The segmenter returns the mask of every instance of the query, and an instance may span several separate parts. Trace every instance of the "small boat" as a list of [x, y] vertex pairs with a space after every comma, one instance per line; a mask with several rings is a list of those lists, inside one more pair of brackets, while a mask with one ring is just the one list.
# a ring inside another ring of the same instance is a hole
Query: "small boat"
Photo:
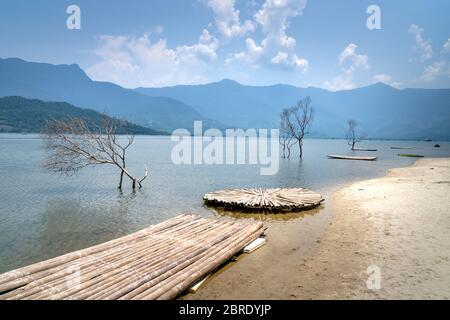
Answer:
[[432, 140], [433, 139], [428, 139], [430, 138], [423, 140], [426, 142], [431, 142]]
[[394, 146], [389, 147], [392, 149], [412, 149], [412, 147], [408, 147]]
[[377, 151], [377, 149], [363, 148], [353, 148], [352, 151], [369, 151], [373, 152]]
[[331, 159], [335, 159], [352, 160], [358, 160], [369, 161], [373, 161], [377, 159], [377, 157], [365, 157], [355, 156], [337, 155], [328, 155], [328, 158]]
[[441, 146], [439, 144], [435, 144], [434, 146], [435, 148], [439, 148]]
[[421, 158], [425, 157], [423, 155], [411, 154], [398, 154], [398, 156], [407, 157], [414, 157]]

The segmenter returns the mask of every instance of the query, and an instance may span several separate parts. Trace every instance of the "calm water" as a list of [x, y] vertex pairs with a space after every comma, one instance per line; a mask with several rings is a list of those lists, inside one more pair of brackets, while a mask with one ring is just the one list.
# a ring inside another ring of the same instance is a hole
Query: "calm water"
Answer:
[[[117, 189], [118, 171], [111, 167], [86, 168], [75, 176], [68, 178], [50, 174], [41, 168], [43, 153], [40, 139], [33, 135], [1, 134], [0, 142], [0, 273], [5, 271], [114, 238], [134, 231], [182, 213], [189, 212], [211, 217], [215, 212], [203, 206], [202, 195], [208, 191], [225, 188], [244, 187], [306, 187], [325, 194], [343, 183], [383, 175], [388, 168], [405, 166], [413, 163], [415, 159], [398, 157], [396, 153], [416, 153], [428, 156], [450, 156], [450, 142], [439, 142], [442, 148], [432, 148], [436, 142], [386, 141], [366, 141], [362, 146], [378, 148], [378, 152], [357, 152], [366, 155], [376, 154], [380, 159], [376, 162], [333, 160], [326, 159], [327, 154], [352, 154], [344, 140], [305, 140], [304, 158], [301, 162], [296, 158], [294, 149], [291, 160], [280, 159], [280, 168], [278, 174], [273, 176], [260, 176], [259, 166], [249, 165], [173, 165], [170, 156], [174, 144], [169, 137], [137, 137], [129, 155], [131, 169], [138, 175], [143, 173], [145, 163], [149, 167], [150, 175], [144, 184], [144, 188], [135, 193], [130, 192], [127, 185], [121, 194]], [[414, 150], [390, 150], [391, 145], [412, 146]]]

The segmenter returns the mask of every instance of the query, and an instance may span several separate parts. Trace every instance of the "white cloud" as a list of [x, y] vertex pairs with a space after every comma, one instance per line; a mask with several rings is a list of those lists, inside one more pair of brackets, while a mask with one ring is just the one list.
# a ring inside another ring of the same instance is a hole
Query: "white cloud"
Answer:
[[235, 60], [243, 61], [247, 63], [248, 64], [255, 64], [260, 58], [263, 53], [264, 49], [256, 44], [254, 40], [250, 38], [246, 38], [246, 50], [245, 52], [241, 52], [234, 54], [229, 58], [228, 57], [225, 61], [227, 64], [232, 62]]
[[355, 43], [350, 43], [340, 54], [338, 59], [341, 66], [347, 66], [346, 68], [353, 70], [356, 69], [361, 69], [365, 70], [369, 69], [368, 59], [368, 55], [356, 54], [357, 45], [353, 44]]
[[309, 66], [309, 62], [305, 59], [299, 58], [296, 54], [290, 55], [286, 52], [282, 51], [280, 51], [271, 59], [271, 63], [275, 65], [283, 66], [289, 69], [292, 67], [296, 67], [302, 70], [303, 73], [307, 72]]
[[191, 45], [183, 45], [168, 49], [166, 39], [159, 39], [154, 42], [151, 41], [149, 33], [139, 37], [117, 36], [100, 36], [100, 46], [94, 53], [102, 60], [89, 68], [86, 73], [94, 79], [114, 82], [126, 87], [171, 85], [181, 83], [198, 83], [207, 81], [205, 70], [210, 62], [216, 60], [217, 56], [218, 40], [210, 34], [207, 30], [203, 30], [198, 42]]
[[395, 88], [400, 88], [403, 84], [400, 82], [394, 81], [392, 77], [392, 76], [385, 74], [376, 74], [375, 76], [374, 74], [373, 81], [374, 83], [378, 83], [380, 82], [391, 86]]
[[260, 25], [264, 38], [258, 46], [252, 38], [246, 39], [247, 50], [233, 55], [226, 61], [239, 60], [255, 64], [263, 63], [268, 65], [280, 67], [284, 69], [297, 69], [306, 72], [310, 63], [304, 58], [299, 58], [295, 52], [296, 46], [296, 40], [286, 34], [291, 19], [301, 14], [306, 5], [307, 0], [266, 0], [262, 6], [257, 12], [254, 17], [256, 22]]
[[449, 37], [445, 43], [444, 42], [443, 48], [443, 52], [450, 52], [450, 39]]
[[347, 90], [353, 89], [357, 85], [355, 85], [353, 80], [355, 72], [359, 70], [365, 71], [370, 69], [369, 61], [369, 57], [366, 55], [356, 53], [357, 45], [351, 42], [340, 54], [338, 57], [339, 64], [342, 68], [342, 73], [334, 78], [330, 81], [325, 81], [323, 84], [324, 87], [332, 91]]
[[444, 61], [439, 61], [441, 62], [436, 62], [426, 67], [425, 68], [421, 77], [421, 79], [425, 82], [433, 82], [438, 78], [443, 75], [447, 75], [447, 77], [450, 77], [450, 70], [449, 70], [446, 62]]
[[224, 37], [228, 38], [232, 38], [238, 36], [242, 36], [249, 32], [253, 32], [255, 29], [255, 25], [253, 21], [247, 20], [243, 23], [240, 22], [240, 11], [235, 8], [235, 0], [208, 0], [207, 4], [213, 11], [216, 24], [219, 31]]
[[350, 90], [355, 88], [355, 84], [353, 82], [353, 74], [347, 70], [346, 69], [343, 73], [337, 76], [330, 81], [324, 81], [323, 86], [327, 89], [331, 91]]
[[433, 50], [431, 44], [426, 40], [422, 36], [424, 29], [415, 24], [412, 24], [409, 29], [408, 32], [414, 35], [415, 37], [416, 48], [420, 53], [420, 62], [424, 62], [432, 58], [433, 54]]

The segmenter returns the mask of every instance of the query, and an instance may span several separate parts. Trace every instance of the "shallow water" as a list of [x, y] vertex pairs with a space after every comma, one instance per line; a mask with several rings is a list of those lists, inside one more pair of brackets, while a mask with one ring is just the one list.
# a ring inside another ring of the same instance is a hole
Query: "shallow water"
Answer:
[[[351, 152], [345, 140], [304, 140], [304, 160], [298, 161], [295, 149], [290, 160], [281, 160], [278, 174], [271, 176], [261, 176], [259, 165], [174, 165], [171, 160], [171, 151], [175, 143], [168, 137], [137, 137], [129, 153], [129, 168], [138, 175], [143, 173], [145, 164], [149, 166], [150, 174], [142, 189], [133, 194], [127, 184], [123, 193], [117, 191], [118, 173], [115, 168], [108, 166], [88, 168], [71, 177], [63, 177], [46, 172], [41, 166], [44, 155], [41, 139], [35, 135], [0, 134], [0, 273], [5, 271], [114, 238], [143, 228], [150, 224], [156, 223], [185, 212], [195, 213], [206, 216], [227, 214], [203, 206], [202, 194], [216, 189], [246, 187], [307, 187], [328, 196], [340, 184], [382, 175], [390, 168], [411, 165], [416, 159], [399, 157], [397, 153], [415, 153], [427, 156], [450, 156], [450, 142], [439, 142], [442, 148], [433, 148], [434, 142], [394, 141], [365, 141], [360, 146], [378, 148], [378, 152]], [[378, 155], [378, 161], [372, 162], [360, 161], [328, 160], [326, 154]], [[284, 216], [251, 215], [252, 218], [282, 220], [303, 219], [304, 213]], [[413, 150], [390, 150], [394, 146], [412, 146]], [[309, 219], [320, 219], [320, 210], [315, 210]], [[234, 217], [244, 217], [235, 213]]]

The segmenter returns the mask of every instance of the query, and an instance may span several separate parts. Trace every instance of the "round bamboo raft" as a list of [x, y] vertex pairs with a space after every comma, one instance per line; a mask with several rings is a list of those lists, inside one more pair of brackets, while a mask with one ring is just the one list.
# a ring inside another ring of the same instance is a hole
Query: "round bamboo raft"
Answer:
[[297, 211], [308, 210], [318, 206], [324, 200], [322, 196], [309, 190], [302, 188], [271, 188], [267, 189], [257, 188], [245, 188], [243, 189], [229, 189], [212, 192], [205, 194], [203, 198], [206, 204], [231, 210], [252, 211], [290, 212]]

